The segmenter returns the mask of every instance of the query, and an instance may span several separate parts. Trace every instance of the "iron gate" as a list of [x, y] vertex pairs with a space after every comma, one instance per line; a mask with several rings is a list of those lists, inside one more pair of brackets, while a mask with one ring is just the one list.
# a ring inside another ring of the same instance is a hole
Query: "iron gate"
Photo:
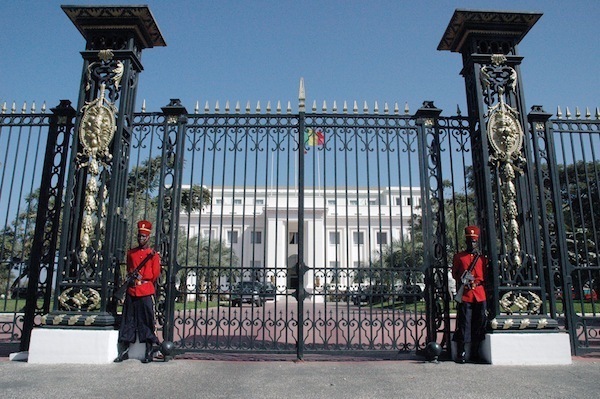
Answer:
[[[391, 356], [422, 350], [431, 336], [447, 344], [450, 328], [447, 254], [461, 246], [458, 232], [476, 217], [467, 193], [469, 127], [465, 117], [439, 118], [440, 111], [428, 102], [414, 115], [384, 106], [383, 110], [339, 110], [292, 114], [290, 110], [261, 113], [259, 104], [256, 111], [231, 109], [190, 113], [175, 99], [160, 113], [137, 114], [134, 120], [131, 158], [129, 220], [158, 217], [157, 240], [165, 261], [165, 275], [160, 285], [160, 311], [164, 337], [186, 351], [228, 350], [292, 352], [301, 355], [317, 351], [373, 351]], [[454, 198], [461, 198], [468, 218], [444, 220], [443, 212], [444, 180], [452, 182]], [[442, 177], [442, 164], [452, 153], [457, 166], [445, 166], [449, 176]]]
[[[309, 113], [304, 116], [305, 132], [316, 132], [315, 144], [298, 154], [299, 114], [188, 113], [180, 124], [185, 137], [180, 217], [172, 224], [179, 227], [158, 234], [161, 242], [169, 242], [165, 232], [179, 231], [175, 268], [165, 269], [160, 312], [163, 332], [186, 350], [297, 351], [299, 339], [298, 325], [303, 325], [301, 351], [326, 350], [335, 351], [366, 350], [389, 354], [421, 349], [430, 336], [447, 343], [453, 312], [447, 298], [447, 255], [460, 248], [461, 223], [473, 220], [475, 211], [469, 178], [471, 171], [468, 121], [462, 116], [433, 118], [435, 125], [422, 118], [427, 106], [414, 115], [394, 113]], [[598, 143], [598, 116], [560, 115], [548, 125], [553, 138], [548, 154], [556, 152], [567, 236], [560, 244], [568, 247], [570, 265], [563, 269], [557, 260], [547, 271], [551, 304], [550, 313], [572, 334], [575, 354], [598, 348], [598, 298], [597, 220], [593, 216], [597, 205], [598, 161], [595, 153]], [[135, 114], [128, 191], [128, 220], [150, 217], [166, 202], [157, 196], [160, 170], [167, 116], [164, 112]], [[21, 342], [26, 299], [11, 297], [17, 276], [7, 270], [32, 264], [27, 244], [34, 237], [35, 213], [28, 212], [16, 220], [14, 212], [6, 215], [2, 236], [2, 261], [8, 276], [2, 281], [2, 343]], [[21, 135], [21, 146], [31, 132], [58, 129], [58, 143], [72, 120], [73, 108], [57, 106], [71, 114], [51, 129], [50, 114], [4, 113], [2, 127], [3, 148], [10, 149]], [[15, 159], [3, 164], [3, 206], [36, 207], [36, 198], [24, 200], [34, 189], [23, 183], [25, 170]], [[231, 306], [232, 282], [256, 280], [273, 283], [276, 293], [268, 293], [265, 305]], [[305, 231], [303, 243], [298, 235], [299, 179], [296, 161], [301, 155], [305, 164]], [[36, 291], [50, 296], [49, 271], [55, 269], [55, 257], [44, 256]], [[38, 299], [32, 312], [36, 326], [52, 306], [51, 301]], [[394, 228], [405, 229], [407, 236], [384, 245], [385, 235]], [[364, 289], [367, 281], [387, 287], [384, 295]], [[367, 267], [340, 262], [358, 254]], [[61, 169], [54, 142], [50, 152], [55, 171]], [[295, 247], [305, 247], [305, 267], [300, 267]], [[61, 188], [56, 177], [49, 201], [54, 204]], [[403, 203], [389, 189], [407, 186]], [[430, 156], [419, 157], [419, 142]], [[354, 239], [360, 240], [360, 229], [364, 229], [363, 241], [354, 248]], [[373, 251], [351, 252], [363, 245]], [[419, 224], [425, 214], [432, 225]], [[298, 292], [310, 301], [297, 302]], [[414, 294], [426, 283], [429, 290]], [[444, 217], [439, 212], [439, 203], [444, 203]], [[427, 197], [429, 206], [417, 205]], [[363, 287], [362, 299], [354, 292]], [[301, 274], [305, 282], [299, 291]], [[5, 151], [2, 159], [12, 159]], [[386, 250], [399, 256], [387, 256]]]

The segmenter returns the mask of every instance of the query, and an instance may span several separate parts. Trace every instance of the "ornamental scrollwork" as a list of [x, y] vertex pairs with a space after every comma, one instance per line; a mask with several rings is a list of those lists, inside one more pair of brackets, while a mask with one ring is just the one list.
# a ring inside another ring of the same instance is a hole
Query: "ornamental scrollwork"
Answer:
[[530, 291], [525, 292], [526, 296], [521, 292], [517, 292], [509, 291], [502, 296], [499, 301], [502, 311], [509, 315], [515, 313], [539, 314], [541, 309], [542, 301], [538, 295]]
[[[90, 90], [93, 82], [99, 83], [98, 97], [87, 103], [81, 109], [82, 115], [78, 133], [81, 146], [81, 152], [77, 154], [77, 168], [87, 167], [88, 178], [85, 190], [83, 219], [80, 234], [80, 247], [78, 253], [79, 262], [87, 272], [88, 278], [92, 274], [88, 252], [96, 226], [102, 231], [104, 227], [104, 219], [106, 212], [105, 201], [108, 195], [107, 189], [100, 181], [100, 169], [109, 165], [112, 159], [109, 148], [116, 131], [116, 119], [117, 109], [114, 103], [107, 98], [106, 93], [112, 98], [117, 98], [124, 67], [122, 61], [113, 61], [113, 52], [109, 50], [101, 50], [98, 56], [100, 61], [91, 63], [88, 68], [86, 90]], [[100, 240], [97, 248], [101, 247]], [[96, 258], [92, 260], [100, 260]]]
[[516, 109], [507, 104], [506, 96], [515, 91], [517, 82], [517, 73], [512, 67], [505, 65], [506, 57], [500, 54], [491, 55], [491, 65], [482, 66], [480, 73], [481, 82], [484, 89], [484, 98], [489, 107], [487, 114], [487, 135], [490, 146], [490, 162], [497, 166], [502, 186], [501, 191], [502, 205], [504, 209], [503, 227], [508, 237], [507, 241], [512, 259], [512, 264], [517, 268], [522, 267], [522, 260], [520, 256], [521, 248], [519, 237], [520, 230], [517, 220], [518, 216], [517, 197], [515, 182], [517, 175], [523, 174], [523, 169], [526, 162], [521, 153], [524, 137], [524, 133], [518, 117], [519, 114]]
[[91, 288], [82, 288], [71, 287], [64, 290], [58, 298], [61, 309], [69, 311], [92, 311], [100, 308], [100, 294], [98, 291]]

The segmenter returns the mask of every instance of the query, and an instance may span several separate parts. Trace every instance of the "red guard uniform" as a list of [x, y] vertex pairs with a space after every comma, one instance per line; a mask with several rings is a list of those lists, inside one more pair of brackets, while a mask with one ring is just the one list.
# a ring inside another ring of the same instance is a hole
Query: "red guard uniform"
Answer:
[[[139, 272], [141, 278], [136, 281], [134, 286], [128, 287], [127, 294], [136, 297], [141, 297], [155, 294], [155, 283], [159, 277], [161, 272], [160, 265], [160, 256], [156, 252], [144, 265]], [[147, 256], [153, 252], [153, 249], [149, 247], [145, 248], [136, 247], [128, 251], [127, 258], [127, 272], [130, 273], [134, 271]]]
[[[472, 271], [474, 279], [473, 284], [465, 286], [464, 292], [461, 300], [468, 303], [481, 302], [486, 302], [486, 293], [483, 285], [484, 277], [484, 272], [487, 265], [487, 260], [484, 256], [480, 256]], [[471, 263], [476, 255], [465, 250], [454, 255], [453, 262], [452, 275], [459, 285], [461, 277], [466, 270], [468, 270]]]

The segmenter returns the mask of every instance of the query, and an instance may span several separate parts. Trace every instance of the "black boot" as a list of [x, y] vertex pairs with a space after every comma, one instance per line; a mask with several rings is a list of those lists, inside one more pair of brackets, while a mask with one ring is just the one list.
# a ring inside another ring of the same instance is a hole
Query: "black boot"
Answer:
[[471, 345], [471, 349], [469, 361], [473, 363], [481, 363], [484, 361], [483, 360], [480, 355], [480, 342], [475, 342], [474, 340]]
[[118, 355], [116, 359], [113, 361], [118, 363], [129, 359], [129, 353], [128, 355], [129, 349], [129, 345], [131, 345], [127, 342], [123, 342], [119, 341], [118, 344]]
[[456, 342], [457, 353], [455, 362], [460, 364], [464, 364], [466, 361], [466, 357], [465, 346], [464, 342]]
[[145, 356], [143, 360], [142, 359], [142, 363], [148, 363], [153, 361], [154, 348], [152, 343], [146, 342], [146, 347]]

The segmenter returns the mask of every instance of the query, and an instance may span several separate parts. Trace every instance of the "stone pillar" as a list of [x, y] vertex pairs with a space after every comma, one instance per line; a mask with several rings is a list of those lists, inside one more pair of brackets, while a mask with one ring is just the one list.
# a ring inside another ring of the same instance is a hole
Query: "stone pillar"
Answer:
[[[549, 343], [548, 351], [561, 352], [560, 363], [564, 361], [564, 337], [556, 339], [558, 323], [547, 316], [547, 293], [545, 289], [543, 256], [540, 249], [553, 244], [544, 241], [539, 228], [539, 212], [535, 177], [532, 170], [531, 139], [528, 133], [523, 85], [519, 68], [524, 58], [518, 54], [517, 46], [541, 16], [537, 13], [495, 12], [456, 10], [437, 49], [461, 53], [463, 61], [462, 74], [465, 80], [468, 110], [472, 130], [471, 142], [477, 204], [477, 221], [482, 231], [481, 242], [483, 251], [490, 261], [488, 284], [489, 331], [495, 334], [510, 331], [551, 333], [549, 342], [540, 338], [537, 342]], [[494, 364], [493, 354], [502, 352], [513, 357], [509, 364], [534, 363], [544, 349], [538, 345], [530, 352], [521, 350], [520, 333], [502, 337], [490, 337], [483, 343], [489, 360]], [[504, 345], [500, 352], [489, 345], [495, 342]]]
[[[116, 353], [114, 331], [116, 307], [112, 295], [115, 283], [115, 272], [124, 260], [126, 224], [135, 222], [126, 220], [124, 213], [132, 121], [139, 73], [143, 70], [141, 57], [142, 49], [166, 45], [148, 6], [62, 6], [64, 11], [86, 40], [86, 47], [82, 54], [84, 62], [68, 176], [53, 311], [42, 318], [43, 328], [33, 334], [30, 350], [30, 362], [49, 363], [55, 351], [61, 351], [60, 362], [101, 362], [114, 358], [113, 353], [105, 354], [107, 350]], [[105, 330], [105, 334], [95, 334], [93, 340], [85, 339], [90, 330]], [[57, 335], [49, 329], [65, 329], [63, 334]], [[83, 345], [70, 345], [76, 342]]]

